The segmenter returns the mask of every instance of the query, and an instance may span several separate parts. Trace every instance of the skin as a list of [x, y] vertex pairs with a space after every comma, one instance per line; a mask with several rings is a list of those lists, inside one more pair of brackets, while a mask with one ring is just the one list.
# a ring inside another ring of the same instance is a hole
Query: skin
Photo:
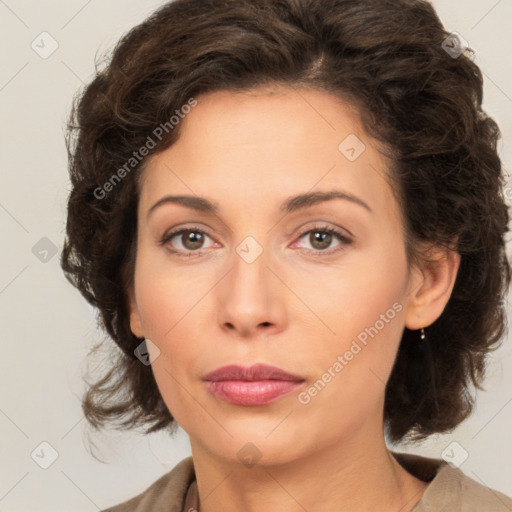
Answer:
[[[180, 138], [172, 147], [149, 159], [141, 177], [137, 255], [133, 288], [129, 290], [132, 333], [150, 340], [161, 353], [150, 347], [154, 375], [164, 401], [178, 423], [189, 434], [202, 512], [217, 512], [285, 510], [289, 512], [350, 510], [408, 512], [419, 500], [427, 485], [401, 468], [387, 450], [383, 432], [384, 393], [404, 328], [417, 329], [428, 326], [440, 316], [452, 291], [460, 260], [456, 253], [435, 247], [429, 253], [436, 263], [415, 267], [407, 266], [402, 216], [383, 171], [391, 164], [361, 127], [356, 109], [325, 92], [278, 87], [242, 93], [216, 92], [198, 97], [198, 104], [182, 121]], [[304, 386], [268, 405], [253, 407], [229, 404], [208, 391], [201, 377], [226, 364], [250, 365], [268, 363], [305, 378]], [[351, 345], [358, 335], [396, 304], [402, 307], [307, 405], [299, 402], [298, 395], [311, 387]], [[372, 211], [343, 198], [327, 201], [284, 215], [278, 208], [288, 198], [302, 193], [334, 190], [348, 192], [365, 202]], [[218, 204], [218, 214], [202, 212], [168, 202], [147, 213], [165, 195], [197, 195]], [[367, 147], [355, 161], [348, 160], [337, 147], [349, 134], [355, 134]], [[179, 235], [162, 245], [160, 240], [174, 229], [195, 227], [207, 232], [200, 243]], [[251, 235], [264, 251], [250, 264], [235, 251]], [[313, 238], [318, 226], [335, 228], [352, 241], [346, 244], [335, 236], [322, 243]], [[259, 455], [254, 467], [243, 464], [238, 452], [243, 448]], [[191, 257], [179, 257], [170, 251], [199, 252]]]

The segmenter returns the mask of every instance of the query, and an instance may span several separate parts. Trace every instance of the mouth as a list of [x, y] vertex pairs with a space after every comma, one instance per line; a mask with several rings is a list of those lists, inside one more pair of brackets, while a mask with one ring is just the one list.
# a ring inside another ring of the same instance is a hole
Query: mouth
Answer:
[[243, 367], [235, 365], [224, 366], [208, 374], [203, 379], [209, 391], [218, 397], [233, 404], [249, 406], [259, 406], [271, 403], [300, 387], [304, 384], [305, 379], [276, 367], [260, 364], [249, 367]]

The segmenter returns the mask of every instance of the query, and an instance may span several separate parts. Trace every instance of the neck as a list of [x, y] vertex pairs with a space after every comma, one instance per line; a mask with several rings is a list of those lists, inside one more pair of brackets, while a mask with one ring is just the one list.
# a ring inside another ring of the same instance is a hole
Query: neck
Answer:
[[378, 510], [382, 512], [392, 511], [409, 512], [419, 500], [428, 484], [417, 479], [402, 468], [387, 449], [383, 435], [370, 444], [366, 438], [364, 444], [353, 441], [329, 446], [301, 458], [273, 464], [265, 464], [262, 459], [256, 466], [248, 467], [239, 462], [222, 458], [206, 449], [191, 438], [191, 444], [200, 502], [200, 512], [233, 512], [241, 510], [249, 512], [265, 512], [269, 510], [286, 510], [290, 512], [319, 512], [349, 510], [353, 512], [364, 512]]

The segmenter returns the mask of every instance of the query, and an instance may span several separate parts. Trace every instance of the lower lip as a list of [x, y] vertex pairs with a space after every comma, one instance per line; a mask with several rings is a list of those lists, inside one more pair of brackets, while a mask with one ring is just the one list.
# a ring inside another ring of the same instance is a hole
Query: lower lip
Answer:
[[209, 381], [206, 382], [207, 386], [211, 392], [220, 398], [231, 403], [240, 405], [255, 406], [264, 405], [270, 403], [302, 386], [303, 382], [277, 380], [247, 381], [219, 381], [215, 382]]

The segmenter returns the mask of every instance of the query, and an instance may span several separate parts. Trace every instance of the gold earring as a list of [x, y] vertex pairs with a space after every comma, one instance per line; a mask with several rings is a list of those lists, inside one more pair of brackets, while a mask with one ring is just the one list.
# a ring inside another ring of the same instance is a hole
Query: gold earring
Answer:
[[421, 340], [424, 340], [426, 336], [425, 337], [425, 333], [424, 328], [421, 328], [421, 332], [420, 337]]

